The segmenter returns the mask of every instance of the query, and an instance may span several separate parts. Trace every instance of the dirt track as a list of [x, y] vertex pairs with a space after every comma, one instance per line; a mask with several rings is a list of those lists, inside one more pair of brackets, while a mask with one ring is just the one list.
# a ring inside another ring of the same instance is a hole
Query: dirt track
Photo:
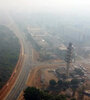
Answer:
[[[32, 70], [30, 73], [29, 77], [28, 78], [27, 84], [25, 85], [30, 86], [34, 86], [38, 88], [41, 88], [42, 84], [41, 86], [41, 77], [42, 71], [40, 70], [46, 69], [50, 68], [48, 69], [54, 69], [59, 67], [60, 66], [65, 66], [65, 64], [61, 64], [57, 65], [47, 64], [49, 65], [45, 65], [39, 66], [33, 69]], [[45, 73], [46, 73], [46, 72], [45, 71]]]

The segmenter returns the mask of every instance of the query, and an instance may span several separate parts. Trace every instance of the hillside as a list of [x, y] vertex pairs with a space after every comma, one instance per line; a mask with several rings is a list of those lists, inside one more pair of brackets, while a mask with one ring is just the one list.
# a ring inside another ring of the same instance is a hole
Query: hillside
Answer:
[[18, 60], [20, 50], [20, 46], [19, 41], [18, 39], [12, 31], [7, 28], [8, 27], [2, 26], [0, 24], [0, 88], [6, 83], [10, 76]]

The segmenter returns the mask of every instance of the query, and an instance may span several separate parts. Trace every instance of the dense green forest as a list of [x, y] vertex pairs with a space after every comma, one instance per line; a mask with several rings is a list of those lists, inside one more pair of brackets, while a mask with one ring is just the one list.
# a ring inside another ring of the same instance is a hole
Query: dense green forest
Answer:
[[4, 26], [0, 25], [0, 88], [2, 88], [2, 87], [7, 81], [11, 75], [12, 72], [18, 60], [20, 50], [20, 46], [19, 41], [18, 39], [12, 31], [8, 28]]

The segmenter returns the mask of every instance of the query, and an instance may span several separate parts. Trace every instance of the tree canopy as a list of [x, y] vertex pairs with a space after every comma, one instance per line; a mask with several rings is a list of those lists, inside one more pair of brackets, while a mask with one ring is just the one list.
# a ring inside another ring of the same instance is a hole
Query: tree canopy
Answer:
[[24, 96], [25, 100], [66, 100], [66, 96], [62, 95], [52, 95], [46, 92], [42, 91], [39, 91], [41, 90], [34, 88], [36, 87], [28, 87], [24, 92]]
[[4, 85], [9, 78], [18, 60], [20, 50], [20, 46], [19, 41], [18, 39], [12, 31], [8, 28], [4, 26], [1, 26], [0, 24], [0, 88]]

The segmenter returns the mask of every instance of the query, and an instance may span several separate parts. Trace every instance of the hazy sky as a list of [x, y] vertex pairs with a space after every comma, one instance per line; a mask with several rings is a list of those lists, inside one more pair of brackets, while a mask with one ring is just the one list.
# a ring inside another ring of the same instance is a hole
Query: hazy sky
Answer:
[[7, 9], [5, 10], [9, 9], [21, 11], [25, 11], [24, 10], [32, 12], [38, 12], [36, 11], [40, 12], [44, 11], [51, 12], [78, 12], [76, 11], [81, 12], [88, 12], [89, 14], [90, 8], [90, 0], [0, 0], [0, 9]]

